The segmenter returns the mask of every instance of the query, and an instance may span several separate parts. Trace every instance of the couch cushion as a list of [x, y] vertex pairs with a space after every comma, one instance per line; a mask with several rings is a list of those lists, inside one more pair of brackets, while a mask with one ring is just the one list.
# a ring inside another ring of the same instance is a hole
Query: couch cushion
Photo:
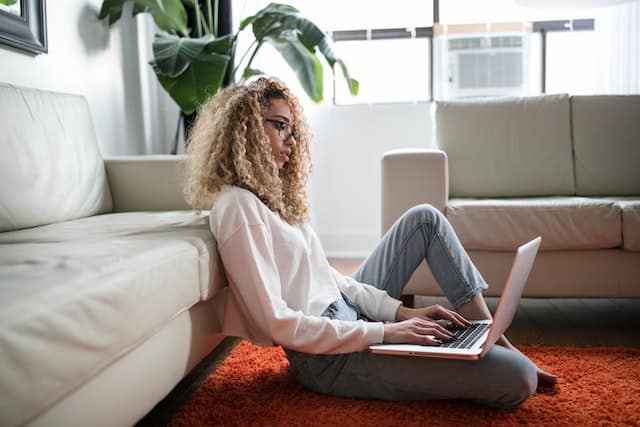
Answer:
[[[173, 318], [214, 292], [212, 278], [216, 275], [218, 259], [205, 214], [197, 215], [191, 212], [171, 212], [167, 213], [131, 213], [103, 215], [26, 230], [0, 234], [0, 359], [4, 362], [0, 375], [0, 414], [4, 424], [17, 424], [45, 409], [137, 345], [151, 336]], [[218, 280], [216, 286], [221, 287], [224, 281]]]
[[626, 198], [617, 197], [619, 198], [606, 198], [614, 201], [617, 206], [621, 209], [622, 217], [622, 233], [623, 249], [630, 251], [640, 251], [640, 197]]
[[480, 100], [436, 102], [436, 136], [438, 146], [446, 152], [449, 160], [450, 197], [516, 197], [562, 195], [573, 195], [575, 191], [571, 146], [569, 96], [565, 95], [548, 95], [532, 97], [484, 99]]
[[450, 199], [445, 214], [452, 224], [465, 248], [475, 250], [511, 251], [521, 244], [538, 235], [542, 236], [541, 250], [567, 250], [598, 249], [618, 247], [622, 244], [621, 211], [614, 201], [576, 197], [550, 197], [544, 198], [490, 199]]
[[197, 214], [192, 211], [168, 211], [166, 212], [135, 212], [101, 215], [29, 229], [0, 233], [0, 245], [8, 243], [42, 243], [84, 241], [100, 241], [104, 239], [118, 238], [130, 240], [140, 240], [148, 243], [158, 241], [175, 241], [186, 242], [197, 249], [200, 275], [199, 284], [201, 298], [205, 300], [216, 294], [219, 289], [226, 285], [223, 268], [218, 256], [214, 238], [209, 230], [207, 211]]
[[640, 95], [603, 95], [601, 96], [574, 96], [571, 100], [572, 124], [575, 156], [576, 194], [590, 196], [596, 195], [603, 196], [623, 195], [632, 196], [640, 196]]
[[0, 166], [0, 231], [12, 230], [63, 221], [111, 211], [112, 201], [88, 105], [85, 99], [79, 96], [41, 91], [0, 84], [0, 122], [2, 149]]

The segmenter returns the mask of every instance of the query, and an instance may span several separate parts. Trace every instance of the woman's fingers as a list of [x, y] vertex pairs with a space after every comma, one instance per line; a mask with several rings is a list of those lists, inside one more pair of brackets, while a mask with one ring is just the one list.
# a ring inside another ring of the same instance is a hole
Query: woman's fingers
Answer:
[[431, 306], [432, 312], [431, 317], [435, 319], [441, 319], [448, 320], [455, 324], [456, 326], [465, 328], [471, 326], [471, 322], [455, 311], [449, 310], [439, 305]]
[[384, 324], [384, 331], [383, 342], [392, 343], [408, 343], [424, 345], [436, 345], [453, 340], [455, 336], [444, 327], [435, 321], [416, 317], [408, 320]]
[[472, 323], [468, 320], [458, 313], [453, 311], [448, 311], [448, 313], [451, 317], [447, 320], [450, 320], [458, 326], [465, 328], [466, 328], [472, 325]]
[[414, 321], [414, 332], [418, 333], [423, 336], [431, 335], [443, 340], [450, 340], [454, 338], [454, 335], [448, 330], [441, 325], [435, 322], [417, 318]]
[[443, 341], [432, 336], [419, 336], [417, 342], [422, 345], [437, 346], [441, 344], [442, 342]]

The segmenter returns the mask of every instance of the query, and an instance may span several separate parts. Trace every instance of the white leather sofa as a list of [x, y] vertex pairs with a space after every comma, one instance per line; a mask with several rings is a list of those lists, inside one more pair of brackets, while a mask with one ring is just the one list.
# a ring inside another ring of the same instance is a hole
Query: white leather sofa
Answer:
[[[542, 246], [534, 265], [524, 295], [530, 297], [640, 297], [640, 95], [616, 96], [587, 96], [546, 95], [533, 97], [436, 102], [434, 124], [437, 148], [396, 150], [384, 154], [382, 162], [382, 233], [408, 208], [419, 203], [430, 203], [442, 211], [451, 222], [461, 241], [490, 285], [487, 296], [500, 296], [517, 246], [538, 235], [542, 236]], [[411, 279], [406, 294], [437, 296], [442, 294], [424, 262]]]
[[183, 200], [179, 164], [185, 159], [178, 156], [125, 157], [102, 160], [87, 102], [80, 96], [47, 92], [0, 84], [0, 215], [0, 425], [83, 426], [128, 426], [140, 419], [221, 341], [214, 297], [225, 284], [205, 212], [197, 216]]

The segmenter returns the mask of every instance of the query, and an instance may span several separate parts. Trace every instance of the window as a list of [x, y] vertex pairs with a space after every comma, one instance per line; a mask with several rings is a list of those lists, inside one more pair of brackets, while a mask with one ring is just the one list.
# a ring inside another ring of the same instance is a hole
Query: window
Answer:
[[[336, 49], [350, 67], [350, 73], [360, 81], [360, 92], [358, 96], [354, 97], [350, 95], [345, 85], [336, 84], [335, 102], [339, 104], [385, 102], [405, 102], [426, 101], [430, 100], [430, 89], [429, 84], [430, 42], [428, 38], [392, 38], [394, 39], [358, 40], [336, 42]], [[340, 77], [336, 79], [340, 84]]]
[[[325, 76], [325, 98], [329, 102], [344, 104], [354, 103], [427, 101], [431, 98], [430, 89], [430, 37], [421, 30], [433, 26], [433, 2], [421, 0], [396, 0], [392, 2], [385, 0], [327, 0], [321, 1], [293, 0], [286, 3], [298, 8], [302, 15], [309, 18], [322, 29], [330, 32], [334, 40], [335, 51], [346, 63], [352, 76], [360, 81], [360, 89], [358, 97], [351, 96], [340, 75], [336, 75], [335, 86], [330, 74]], [[302, 93], [294, 74], [274, 50], [267, 47], [255, 60], [256, 67], [284, 78], [297, 93]], [[269, 1], [234, 2], [234, 18], [237, 27], [241, 19], [266, 6]]]
[[[522, 6], [533, 2], [526, 0], [434, 0], [430, 1], [410, 0], [383, 1], [379, 0], [327, 0], [320, 2], [308, 0], [294, 0], [289, 2], [331, 35], [338, 55], [345, 60], [353, 77], [360, 81], [360, 95], [353, 98], [339, 76], [334, 89], [331, 75], [325, 76], [325, 99], [341, 104], [383, 102], [410, 102], [492, 95], [527, 95], [563, 92], [573, 94], [602, 93], [634, 93], [640, 91], [640, 61], [638, 53], [640, 1], [633, 1], [613, 6], [594, 8], [580, 7], [571, 2], [569, 8], [542, 9]], [[295, 87], [298, 81], [275, 51], [266, 50], [258, 61], [268, 65], [261, 68], [282, 77]], [[241, 18], [265, 6], [269, 1], [246, 0], [238, 13], [234, 8], [234, 17], [239, 22]]]

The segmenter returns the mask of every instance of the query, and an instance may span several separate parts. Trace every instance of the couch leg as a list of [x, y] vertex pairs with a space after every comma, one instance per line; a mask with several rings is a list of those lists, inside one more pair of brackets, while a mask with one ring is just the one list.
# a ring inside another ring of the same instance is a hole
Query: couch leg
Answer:
[[415, 296], [412, 294], [406, 294], [401, 296], [402, 305], [406, 307], [413, 308], [415, 307]]

